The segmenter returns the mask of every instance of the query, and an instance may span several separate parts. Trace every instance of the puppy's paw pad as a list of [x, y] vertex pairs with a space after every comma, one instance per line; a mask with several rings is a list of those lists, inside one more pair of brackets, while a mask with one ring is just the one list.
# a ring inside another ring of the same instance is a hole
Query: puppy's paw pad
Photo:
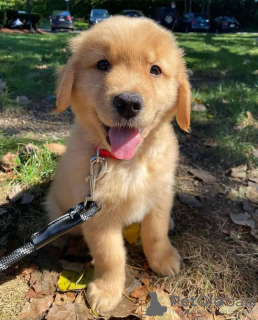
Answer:
[[99, 279], [92, 282], [88, 285], [87, 294], [87, 298], [91, 307], [98, 313], [111, 311], [112, 310], [118, 305], [122, 298], [123, 288], [116, 288], [114, 287], [112, 282], [112, 286], [107, 282], [103, 280]]
[[152, 270], [159, 274], [163, 276], [173, 276], [179, 273], [180, 269], [180, 264], [181, 258], [177, 250], [169, 243], [165, 246], [162, 246], [162, 249], [149, 259], [151, 261], [148, 261], [150, 266]]

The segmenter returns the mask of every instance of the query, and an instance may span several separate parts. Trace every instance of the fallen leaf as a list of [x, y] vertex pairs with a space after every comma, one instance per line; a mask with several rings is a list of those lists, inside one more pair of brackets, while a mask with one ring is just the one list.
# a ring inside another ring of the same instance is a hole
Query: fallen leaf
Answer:
[[247, 165], [242, 165], [231, 169], [231, 176], [235, 178], [238, 178], [245, 179], [247, 174]]
[[66, 146], [61, 144], [56, 143], [52, 143], [50, 144], [46, 144], [45, 147], [50, 151], [60, 156], [64, 154], [66, 151]]
[[148, 297], [149, 291], [149, 290], [144, 286], [139, 289], [133, 290], [130, 294], [130, 296], [138, 300], [138, 299], [142, 300], [146, 300], [147, 295]]
[[194, 111], [199, 112], [203, 112], [207, 111], [207, 110], [206, 106], [200, 103], [194, 102], [192, 104], [191, 110]]
[[194, 175], [196, 177], [204, 181], [205, 183], [210, 184], [214, 184], [216, 181], [217, 180], [216, 177], [211, 174], [207, 171], [200, 169], [189, 168], [188, 171]]
[[44, 270], [42, 272], [38, 270], [38, 271], [32, 273], [31, 275], [30, 284], [33, 289], [34, 287], [35, 292], [40, 294], [44, 294], [47, 295], [51, 293], [54, 293], [56, 289], [56, 285], [58, 277], [58, 273], [53, 270], [54, 271]]
[[225, 314], [229, 315], [233, 313], [235, 311], [241, 307], [239, 306], [238, 306], [234, 304], [235, 305], [232, 305], [228, 306], [224, 305], [221, 307], [220, 307], [219, 311], [221, 314]]
[[247, 226], [254, 230], [255, 227], [255, 222], [252, 218], [251, 214], [247, 213], [233, 214], [232, 212], [230, 215], [231, 220], [236, 224], [238, 225]]
[[44, 296], [44, 295], [36, 293], [32, 288], [31, 289], [30, 288], [26, 294], [25, 294], [24, 298], [29, 301], [33, 298], [40, 299], [38, 298], [43, 298]]
[[248, 186], [249, 186], [257, 192], [258, 192], [258, 183], [252, 181], [248, 181]]
[[32, 154], [37, 153], [39, 152], [39, 148], [38, 147], [33, 145], [33, 144], [30, 143], [25, 146], [25, 151], [26, 149], [27, 154], [31, 155]]
[[5, 171], [9, 171], [13, 170], [13, 168], [17, 167], [16, 161], [17, 155], [11, 152], [7, 152], [9, 153], [5, 154], [1, 161], [1, 165], [2, 167]]
[[257, 320], [258, 320], [258, 304], [257, 302], [252, 310], [251, 314], [254, 319]]
[[32, 202], [34, 198], [34, 196], [28, 193], [25, 193], [22, 198], [21, 203], [22, 204], [28, 204]]
[[53, 300], [53, 296], [51, 295], [49, 295], [40, 299], [32, 299], [31, 302], [27, 302], [24, 306], [22, 310], [18, 315], [18, 320], [26, 319], [31, 318], [35, 318], [40, 316], [41, 315], [50, 308], [51, 305]]
[[17, 96], [16, 98], [16, 102], [19, 104], [24, 105], [22, 104], [27, 104], [31, 101], [25, 96]]
[[54, 304], [60, 305], [66, 303], [66, 304], [69, 303], [73, 303], [75, 300], [75, 293], [73, 292], [67, 292], [65, 293], [56, 293], [55, 299], [53, 303]]
[[252, 206], [251, 202], [247, 201], [248, 200], [243, 200], [243, 208], [245, 211], [246, 212], [250, 214], [253, 213], [254, 210]]
[[258, 191], [254, 190], [251, 186], [248, 186], [246, 192], [246, 198], [247, 198], [252, 202], [258, 204]]
[[141, 278], [141, 282], [145, 285], [146, 285], [147, 289], [150, 285], [150, 278]]
[[257, 158], [258, 158], [258, 147], [257, 149], [253, 149], [252, 152], [253, 156]]
[[101, 316], [103, 316], [107, 319], [110, 319], [111, 317], [122, 318], [128, 317], [129, 315], [134, 314], [136, 309], [137, 309], [138, 305], [137, 305], [125, 297], [124, 296], [122, 300], [120, 303], [115, 309], [110, 312], [105, 312], [101, 313]]
[[56, 320], [60, 319], [67, 320], [90, 320], [95, 318], [90, 314], [90, 313], [87, 307], [83, 304], [73, 303], [69, 303], [71, 304], [53, 305], [52, 307], [49, 311], [47, 316], [46, 317], [47, 320]]
[[63, 270], [59, 278], [58, 282], [58, 286], [59, 290], [64, 291], [80, 290], [87, 287], [88, 283], [92, 280], [93, 276], [93, 268], [88, 268], [84, 273], [82, 277], [80, 276], [82, 275], [77, 272], [68, 270]]
[[139, 236], [140, 227], [139, 223], [135, 223], [127, 227], [123, 230], [123, 235], [129, 244], [132, 244], [136, 242]]
[[204, 207], [203, 206], [203, 204], [195, 197], [194, 196], [182, 193], [180, 193], [179, 196], [180, 201], [185, 204], [186, 204], [191, 207], [198, 208]]
[[12, 189], [11, 188], [11, 192], [8, 194], [8, 198], [9, 198], [11, 202], [15, 202], [23, 196], [24, 192], [24, 191], [21, 185], [19, 184], [15, 184], [17, 185], [14, 185]]
[[226, 198], [233, 201], [242, 201], [240, 200], [245, 199], [245, 196], [247, 188], [245, 187], [240, 187], [238, 190], [232, 189], [229, 191]]

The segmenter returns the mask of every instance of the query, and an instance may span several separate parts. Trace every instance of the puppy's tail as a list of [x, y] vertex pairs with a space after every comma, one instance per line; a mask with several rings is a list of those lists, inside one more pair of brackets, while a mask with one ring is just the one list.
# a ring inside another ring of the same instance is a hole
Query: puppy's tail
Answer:
[[60, 156], [62, 156], [66, 151], [66, 146], [61, 144], [55, 143], [50, 143], [52, 144], [48, 144], [44, 146], [50, 151]]

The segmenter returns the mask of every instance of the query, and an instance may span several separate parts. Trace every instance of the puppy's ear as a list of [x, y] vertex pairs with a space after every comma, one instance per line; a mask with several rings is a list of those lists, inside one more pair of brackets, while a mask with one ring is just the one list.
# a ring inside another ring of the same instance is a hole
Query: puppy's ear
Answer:
[[175, 108], [176, 114], [176, 118], [180, 128], [187, 132], [189, 132], [190, 120], [191, 98], [191, 87], [189, 82], [188, 77], [184, 63], [182, 62], [179, 72], [179, 79], [178, 77], [179, 84], [178, 95], [176, 104]]
[[57, 101], [56, 99], [57, 112], [61, 112], [66, 110], [69, 107], [71, 100], [72, 89], [74, 80], [74, 68], [72, 58], [70, 58], [66, 65], [62, 67], [59, 71], [58, 76], [56, 93]]

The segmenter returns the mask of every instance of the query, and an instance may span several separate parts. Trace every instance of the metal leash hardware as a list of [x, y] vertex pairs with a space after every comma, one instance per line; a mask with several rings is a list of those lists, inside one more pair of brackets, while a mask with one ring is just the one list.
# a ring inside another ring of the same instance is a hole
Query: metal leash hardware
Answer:
[[[96, 185], [96, 181], [98, 181], [105, 173], [107, 169], [107, 163], [105, 158], [99, 156], [99, 149], [97, 149], [96, 152], [96, 156], [92, 157], [90, 161], [90, 174], [85, 178], [88, 183], [89, 181], [90, 189], [90, 195], [85, 197], [84, 204], [85, 208], [87, 206], [87, 202], [90, 201], [94, 201], [93, 196], [95, 189]], [[94, 166], [95, 168], [97, 164], [98, 167], [100, 164], [100, 168], [97, 173], [94, 173]]]
[[[6, 256], [0, 259], [0, 272], [5, 270], [15, 263], [19, 261], [19, 260], [37, 250], [81, 224], [90, 219], [102, 209], [102, 206], [98, 205], [93, 199], [93, 193], [95, 189], [95, 185], [96, 181], [100, 179], [105, 172], [107, 168], [107, 164], [105, 158], [99, 157], [99, 153], [97, 149], [97, 155], [91, 158], [90, 163], [90, 175], [85, 179], [90, 182], [90, 195], [86, 197], [84, 201], [71, 208], [63, 215], [57, 219], [51, 222], [40, 230], [31, 236], [29, 242], [25, 244], [21, 247], [12, 252]], [[100, 169], [97, 174], [94, 174], [94, 167], [96, 164], [100, 164]]]

